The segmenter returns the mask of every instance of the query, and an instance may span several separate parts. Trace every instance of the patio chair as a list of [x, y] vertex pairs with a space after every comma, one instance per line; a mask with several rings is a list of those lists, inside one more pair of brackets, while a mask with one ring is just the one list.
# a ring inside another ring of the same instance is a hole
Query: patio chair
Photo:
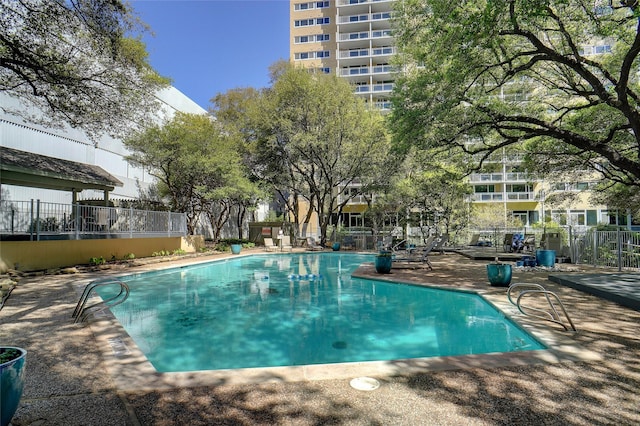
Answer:
[[264, 238], [265, 250], [266, 251], [277, 251], [278, 249], [278, 245], [275, 244], [273, 240], [273, 238]]
[[470, 243], [467, 245], [471, 246], [475, 246], [479, 245], [480, 235], [481, 234], [473, 234]]
[[524, 236], [523, 245], [523, 250], [531, 252], [534, 252], [536, 247], [535, 242], [535, 235], [533, 234], [527, 234]]
[[348, 235], [343, 238], [342, 244], [342, 248], [346, 250], [355, 250], [356, 246], [353, 236]]
[[307, 240], [307, 245], [306, 250], [311, 251], [321, 251], [325, 249], [321, 245], [316, 242], [315, 238], [311, 237], [307, 237], [306, 242]]
[[401, 254], [398, 252], [394, 253], [393, 262], [418, 263], [426, 265], [429, 269], [429, 270], [433, 270], [433, 267], [430, 261], [428, 256], [433, 250], [437, 243], [435, 237], [430, 237], [431, 241], [427, 245], [413, 248], [410, 249]]
[[512, 250], [512, 246], [514, 234], [510, 233], [506, 233], [504, 238], [503, 241], [503, 251], [506, 252], [511, 252]]
[[445, 253], [444, 252], [444, 246], [449, 240], [449, 236], [448, 234], [444, 234], [438, 237], [437, 237], [433, 246], [432, 251], [437, 251], [441, 254]]
[[292, 251], [292, 247], [291, 243], [290, 236], [282, 236], [280, 240], [280, 249], [283, 251], [287, 250], [291, 252]]

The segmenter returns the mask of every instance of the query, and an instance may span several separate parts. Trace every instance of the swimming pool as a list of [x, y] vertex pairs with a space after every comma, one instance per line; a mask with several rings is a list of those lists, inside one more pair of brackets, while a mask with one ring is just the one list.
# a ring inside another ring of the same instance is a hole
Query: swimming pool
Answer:
[[352, 278], [350, 273], [364, 262], [373, 262], [373, 255], [333, 253], [303, 253], [297, 254], [255, 255], [191, 266], [128, 276], [121, 279], [129, 284], [132, 293], [125, 303], [114, 308], [112, 312], [158, 372], [174, 372], [336, 363], [536, 350], [546, 348], [481, 297], [472, 293]]

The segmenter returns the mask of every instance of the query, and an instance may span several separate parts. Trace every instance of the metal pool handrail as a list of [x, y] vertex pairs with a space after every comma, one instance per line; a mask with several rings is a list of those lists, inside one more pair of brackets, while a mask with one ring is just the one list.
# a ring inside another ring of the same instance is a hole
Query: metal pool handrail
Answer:
[[[94, 310], [95, 312], [99, 312], [122, 303], [129, 297], [130, 290], [127, 284], [117, 279], [108, 279], [110, 280], [97, 281], [93, 281], [86, 286], [80, 298], [72, 315], [74, 319], [74, 323], [83, 322], [87, 317], [90, 310]], [[85, 307], [86, 304], [92, 291], [101, 286], [113, 285], [114, 283], [120, 286], [119, 293], [107, 299]]]
[[[563, 304], [558, 296], [553, 292], [546, 290], [542, 285], [533, 283], [514, 283], [508, 288], [507, 295], [508, 299], [513, 305], [517, 306], [519, 310], [522, 314], [536, 318], [550, 321], [560, 325], [567, 331], [570, 330], [562, 320], [560, 315], [552, 299], [557, 303], [573, 331], [578, 331], [570, 318]], [[548, 302], [551, 312], [542, 309], [531, 307], [526, 308], [527, 312], [521, 305], [521, 301], [524, 295], [543, 294]], [[515, 302], [514, 301], [511, 294], [514, 289], [522, 289]], [[537, 314], [531, 312], [537, 312]]]

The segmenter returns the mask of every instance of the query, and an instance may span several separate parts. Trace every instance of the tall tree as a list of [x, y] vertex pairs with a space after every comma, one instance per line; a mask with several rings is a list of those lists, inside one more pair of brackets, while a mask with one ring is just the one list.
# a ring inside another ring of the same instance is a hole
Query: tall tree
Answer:
[[157, 179], [160, 193], [168, 202], [172, 210], [187, 213], [188, 232], [193, 233], [200, 214], [206, 214], [215, 233], [214, 239], [218, 239], [222, 228], [229, 219], [231, 213], [230, 207], [238, 197], [238, 192], [247, 191], [248, 180], [238, 152], [237, 140], [230, 136], [208, 115], [178, 113], [171, 121], [161, 125], [153, 126], [125, 140], [125, 144], [133, 153], [127, 158], [131, 163], [143, 166]]
[[397, 82], [392, 123], [401, 144], [440, 149], [454, 147], [473, 155], [475, 168], [492, 153], [505, 147], [515, 145], [525, 148], [550, 170], [561, 168], [591, 169], [611, 182], [640, 187], [640, 123], [638, 73], [638, 55], [640, 51], [640, 7], [637, 1], [551, 0], [499, 0], [487, 1], [405, 0], [397, 3], [396, 38], [407, 74]]
[[[275, 186], [289, 190], [289, 199], [305, 198], [312, 210], [318, 213], [322, 243], [326, 241], [326, 232], [333, 213], [339, 213], [350, 199], [372, 188], [384, 170], [388, 171], [388, 149], [389, 145], [382, 118], [378, 112], [370, 109], [360, 100], [353, 95], [353, 89], [346, 81], [335, 76], [311, 73], [307, 70], [289, 67], [279, 72], [270, 90], [266, 92], [263, 104], [264, 123], [263, 136], [258, 149], [265, 176], [269, 176]], [[361, 190], [346, 194], [340, 190], [352, 184]]]
[[28, 105], [42, 110], [44, 114], [32, 113], [32, 109], [21, 106], [2, 105], [3, 110], [40, 124], [59, 127], [63, 123], [82, 129], [91, 136], [107, 133], [120, 136], [146, 122], [149, 114], [158, 112], [158, 103], [155, 97], [157, 91], [167, 86], [168, 81], [155, 73], [147, 61], [147, 51], [138, 37], [144, 30], [132, 13], [131, 9], [122, 0], [0, 0], [0, 91]]

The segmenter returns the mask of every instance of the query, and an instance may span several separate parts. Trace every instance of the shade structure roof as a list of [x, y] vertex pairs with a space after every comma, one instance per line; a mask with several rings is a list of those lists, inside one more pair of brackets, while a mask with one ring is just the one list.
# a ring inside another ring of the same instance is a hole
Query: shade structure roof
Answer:
[[84, 189], [90, 189], [112, 191], [116, 186], [121, 187], [123, 183], [100, 167], [95, 165], [81, 163], [47, 156], [0, 146], [0, 183], [4, 184], [56, 190], [78, 192]]

